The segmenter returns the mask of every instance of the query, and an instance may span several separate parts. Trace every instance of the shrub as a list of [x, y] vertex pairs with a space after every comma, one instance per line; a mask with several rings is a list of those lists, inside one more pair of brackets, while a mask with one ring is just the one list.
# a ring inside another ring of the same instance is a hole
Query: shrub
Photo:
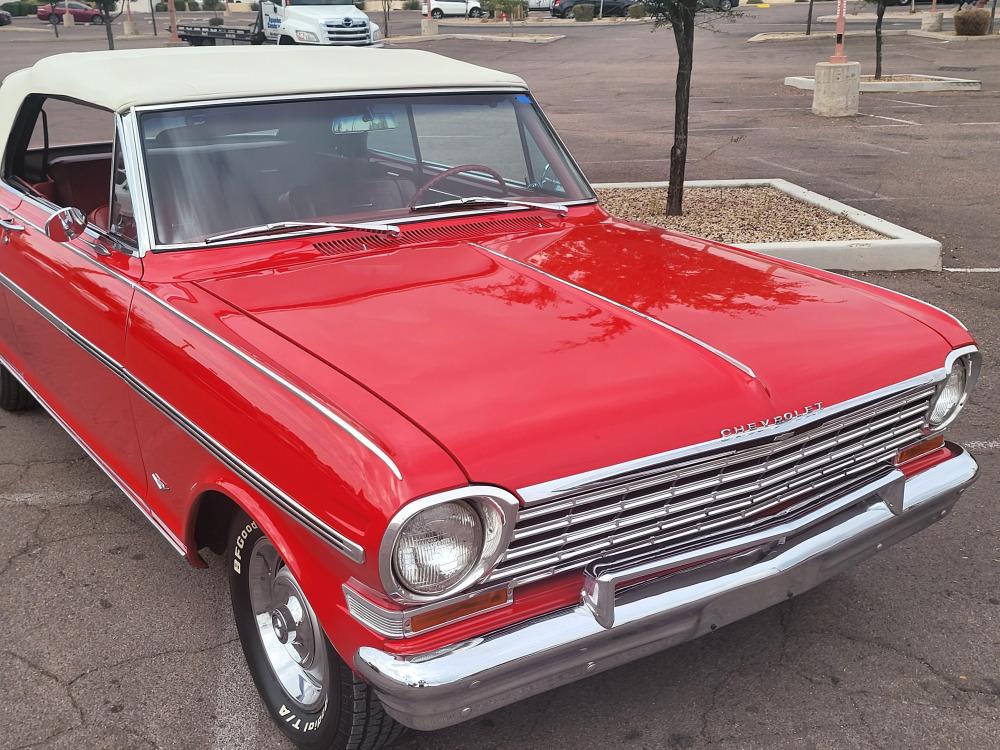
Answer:
[[421, 10], [421, 0], [406, 0], [403, 4], [403, 9], [412, 11], [415, 10]]
[[204, 0], [201, 4], [203, 10], [208, 11], [217, 11], [223, 9], [223, 3], [219, 0]]
[[168, 8], [167, 4], [164, 2], [157, 2], [154, 8], [155, 12], [161, 13], [162, 12], [167, 12]]
[[954, 26], [956, 35], [965, 36], [985, 36], [988, 32], [991, 14], [987, 8], [966, 8], [955, 12], [954, 17]]
[[175, 0], [175, 11], [186, 11], [187, 7], [186, 0]]
[[201, 9], [197, 0], [186, 0], [187, 6], [187, 11], [197, 11]]
[[216, 26], [220, 26], [224, 24], [224, 19], [220, 17], [216, 16], [209, 19], [209, 25]]
[[17, 17], [35, 15], [37, 8], [37, 3], [29, 2], [7, 2], [0, 5], [0, 9], [6, 10], [13, 16]]
[[629, 18], [638, 19], [647, 17], [647, 8], [641, 3], [634, 3], [628, 7], [627, 13]]
[[748, 5], [752, 5], [763, 4], [765, 0], [746, 0], [746, 1]]
[[594, 5], [590, 4], [578, 4], [573, 6], [572, 12], [575, 21], [580, 22], [588, 22], [593, 21], [595, 13], [594, 12]]

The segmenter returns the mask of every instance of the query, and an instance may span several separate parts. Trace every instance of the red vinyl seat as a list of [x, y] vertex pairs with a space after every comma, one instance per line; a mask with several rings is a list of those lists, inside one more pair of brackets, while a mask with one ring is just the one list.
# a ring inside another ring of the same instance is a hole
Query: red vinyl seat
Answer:
[[101, 205], [90, 212], [87, 217], [89, 223], [103, 230], [108, 230], [109, 224], [110, 208], [106, 205]]
[[54, 161], [48, 166], [48, 175], [54, 186], [52, 199], [56, 204], [66, 207], [77, 207], [87, 215], [108, 203], [111, 175], [111, 156], [102, 155], [97, 157], [87, 155], [64, 157]]

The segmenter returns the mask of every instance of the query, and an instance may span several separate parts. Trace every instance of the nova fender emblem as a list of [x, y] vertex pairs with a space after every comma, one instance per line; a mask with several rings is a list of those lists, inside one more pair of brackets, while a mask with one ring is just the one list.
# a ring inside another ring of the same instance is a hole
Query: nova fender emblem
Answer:
[[822, 408], [822, 402], [816, 402], [794, 410], [757, 421], [722, 429], [721, 434], [722, 439], [731, 438], [744, 434], [769, 428], [773, 428], [819, 412]]

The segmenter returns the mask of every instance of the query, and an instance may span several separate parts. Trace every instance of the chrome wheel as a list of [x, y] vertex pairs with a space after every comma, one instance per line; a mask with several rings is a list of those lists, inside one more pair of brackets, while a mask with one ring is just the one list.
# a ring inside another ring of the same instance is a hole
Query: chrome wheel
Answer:
[[267, 661], [284, 693], [301, 708], [311, 711], [319, 710], [325, 701], [329, 682], [330, 668], [322, 630], [300, 587], [270, 541], [264, 536], [255, 542], [251, 552], [248, 583], [251, 608]]

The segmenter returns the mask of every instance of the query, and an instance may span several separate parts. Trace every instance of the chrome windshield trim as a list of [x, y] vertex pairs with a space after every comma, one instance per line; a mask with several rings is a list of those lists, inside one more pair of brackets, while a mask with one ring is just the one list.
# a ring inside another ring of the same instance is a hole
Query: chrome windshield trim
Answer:
[[473, 93], [528, 93], [528, 87], [509, 84], [502, 84], [495, 86], [412, 88], [361, 89], [355, 91], [340, 91], [247, 96], [227, 98], [195, 99], [169, 103], [133, 106], [129, 110], [136, 113], [236, 104], [342, 98], [365, 98], [406, 95], [464, 94]]
[[[812, 414], [807, 414], [787, 424], [764, 428], [731, 437], [719, 438], [564, 477], [520, 488], [516, 491], [527, 506], [533, 506], [618, 476], [661, 464], [684, 459], [698, 454], [735, 447], [743, 443], [796, 430], [821, 419], [825, 419], [891, 395], [914, 388], [940, 382], [946, 378], [953, 362], [959, 357], [972, 354], [974, 359], [980, 355], [977, 347], [970, 345], [950, 351], [944, 364], [941, 368], [833, 405], [827, 406]], [[969, 389], [975, 384], [973, 379]]]
[[0, 283], [64, 335], [120, 378], [136, 392], [251, 486], [319, 537], [357, 563], [363, 563], [365, 558], [364, 548], [328, 525], [251, 467], [196, 424], [118, 362], [60, 318], [11, 279], [0, 272]]
[[702, 340], [678, 328], [645, 313], [579, 285], [548, 272], [530, 263], [517, 259], [476, 243], [469, 243], [476, 247], [499, 258], [505, 259], [539, 274], [591, 296], [632, 314], [673, 333], [708, 351], [744, 373], [751, 379], [757, 379], [755, 372], [746, 364]]
[[[155, 244], [149, 249], [154, 252], [162, 252], [192, 250], [203, 250], [238, 245], [244, 245], [251, 241], [256, 242], [267, 242], [277, 240], [321, 235], [332, 233], [327, 227], [292, 231], [285, 233], [215, 242], [206, 246], [203, 241], [174, 244]], [[394, 226], [405, 226], [438, 220], [471, 217], [508, 212], [540, 210], [532, 207], [522, 206], [502, 206], [498, 207], [486, 207], [464, 211], [451, 211], [420, 216], [408, 216], [392, 217], [386, 220]], [[552, 206], [569, 207], [583, 205], [593, 205], [598, 203], [597, 198], [561, 202]]]

